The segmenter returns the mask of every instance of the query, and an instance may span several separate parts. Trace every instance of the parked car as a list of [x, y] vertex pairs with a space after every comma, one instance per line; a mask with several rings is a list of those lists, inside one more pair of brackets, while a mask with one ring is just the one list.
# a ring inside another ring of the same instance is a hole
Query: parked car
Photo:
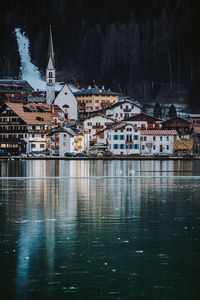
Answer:
[[72, 152], [66, 152], [64, 155], [67, 157], [74, 157], [76, 155]]
[[76, 152], [75, 157], [87, 157], [89, 155], [82, 153], [77, 153]]
[[29, 157], [45, 157], [45, 154], [41, 152], [37, 151], [33, 151], [28, 154], [26, 155]]
[[110, 152], [103, 152], [103, 156], [111, 156], [114, 155]]

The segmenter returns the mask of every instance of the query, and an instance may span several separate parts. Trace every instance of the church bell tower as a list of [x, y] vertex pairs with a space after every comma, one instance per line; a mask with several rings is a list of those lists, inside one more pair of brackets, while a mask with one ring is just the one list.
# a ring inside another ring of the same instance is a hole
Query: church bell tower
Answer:
[[46, 103], [48, 104], [52, 104], [55, 98], [55, 61], [54, 56], [53, 43], [51, 25], [50, 28], [49, 44], [48, 51], [48, 63], [46, 71]]

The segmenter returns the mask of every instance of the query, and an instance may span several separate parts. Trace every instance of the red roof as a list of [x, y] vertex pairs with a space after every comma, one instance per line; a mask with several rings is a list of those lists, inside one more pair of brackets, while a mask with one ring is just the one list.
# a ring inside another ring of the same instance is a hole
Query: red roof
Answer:
[[195, 132], [195, 133], [200, 134], [200, 127], [193, 127], [193, 128]]
[[146, 114], [141, 113], [130, 117], [125, 120], [126, 121], [147, 121], [147, 123], [155, 123], [157, 121], [162, 121], [159, 119]]
[[178, 135], [177, 131], [175, 130], [141, 130], [141, 135], [157, 135], [161, 136], [165, 135], [169, 136], [167, 135]]

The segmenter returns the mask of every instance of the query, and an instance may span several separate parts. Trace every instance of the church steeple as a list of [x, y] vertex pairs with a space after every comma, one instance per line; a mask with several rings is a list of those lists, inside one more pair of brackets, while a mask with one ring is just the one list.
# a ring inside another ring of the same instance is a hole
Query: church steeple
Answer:
[[51, 26], [50, 24], [49, 46], [48, 49], [48, 63], [46, 71], [46, 103], [48, 104], [52, 104], [55, 98], [55, 61], [54, 54], [53, 43]]

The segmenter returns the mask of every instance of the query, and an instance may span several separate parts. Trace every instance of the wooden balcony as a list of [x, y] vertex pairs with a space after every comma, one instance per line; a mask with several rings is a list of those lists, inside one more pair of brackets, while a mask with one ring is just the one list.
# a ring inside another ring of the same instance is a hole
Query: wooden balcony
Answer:
[[102, 125], [93, 125], [92, 128], [95, 129], [103, 129], [105, 127]]

